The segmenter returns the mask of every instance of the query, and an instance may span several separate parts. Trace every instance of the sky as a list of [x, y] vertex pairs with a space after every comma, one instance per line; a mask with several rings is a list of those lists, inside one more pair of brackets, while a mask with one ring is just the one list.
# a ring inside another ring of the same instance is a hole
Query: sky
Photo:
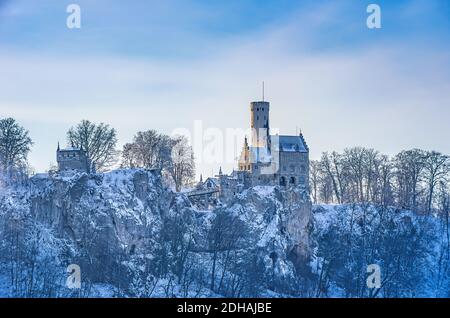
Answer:
[[[203, 140], [203, 149], [196, 143], [197, 175], [209, 176], [217, 173], [220, 165], [226, 173], [232, 170], [242, 142], [240, 137], [232, 147], [224, 147], [224, 152], [232, 155], [218, 155], [213, 145], [229, 145], [209, 137], [231, 129], [246, 129], [250, 123], [249, 102], [262, 99], [261, 82], [265, 81], [265, 99], [270, 102], [270, 125], [281, 134], [297, 134], [301, 129], [309, 146], [311, 159], [318, 159], [323, 151], [341, 151], [347, 147], [360, 146], [374, 148], [389, 155], [415, 147], [450, 154], [450, 0], [366, 1], [343, 0], [339, 1], [237, 0], [220, 1], [180, 0], [152, 1], [0, 0], [0, 118], [13, 117], [29, 131], [34, 143], [29, 159], [36, 172], [43, 172], [54, 162], [57, 142], [66, 143], [66, 130], [83, 119], [108, 123], [118, 131], [119, 149], [139, 130], [154, 129], [167, 134], [183, 131], [191, 132], [192, 140]], [[370, 29], [366, 27], [367, 5], [377, 3], [381, 9], [381, 29]], [[68, 29], [66, 8], [73, 2], [81, 7], [81, 29]], [[195, 128], [200, 123], [203, 133], [199, 135]], [[204, 155], [205, 150], [216, 155]]]

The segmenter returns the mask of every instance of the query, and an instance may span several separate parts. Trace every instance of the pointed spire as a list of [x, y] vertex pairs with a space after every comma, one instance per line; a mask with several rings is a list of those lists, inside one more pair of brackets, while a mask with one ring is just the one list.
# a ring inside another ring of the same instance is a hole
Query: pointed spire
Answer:
[[202, 173], [200, 176], [200, 182], [203, 182]]
[[57, 151], [60, 151], [60, 147], [59, 140], [57, 146]]
[[219, 175], [222, 175], [222, 169], [220, 165], [219, 171]]
[[72, 139], [71, 142], [71, 147], [74, 148], [74, 144]]

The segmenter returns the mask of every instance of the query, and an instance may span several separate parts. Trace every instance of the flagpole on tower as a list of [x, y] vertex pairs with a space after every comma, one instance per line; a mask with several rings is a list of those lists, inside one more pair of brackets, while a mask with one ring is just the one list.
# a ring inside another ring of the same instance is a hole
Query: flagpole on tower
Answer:
[[264, 84], [264, 80], [262, 83], [262, 101], [266, 100], [265, 99], [264, 92], [265, 94], [264, 89], [265, 89]]

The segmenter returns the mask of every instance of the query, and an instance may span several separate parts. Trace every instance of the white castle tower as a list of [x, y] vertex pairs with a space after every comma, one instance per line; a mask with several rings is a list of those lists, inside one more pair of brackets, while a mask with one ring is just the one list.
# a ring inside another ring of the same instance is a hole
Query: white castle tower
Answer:
[[263, 101], [250, 102], [251, 120], [252, 137], [251, 140], [251, 147], [268, 148], [269, 138], [269, 102]]

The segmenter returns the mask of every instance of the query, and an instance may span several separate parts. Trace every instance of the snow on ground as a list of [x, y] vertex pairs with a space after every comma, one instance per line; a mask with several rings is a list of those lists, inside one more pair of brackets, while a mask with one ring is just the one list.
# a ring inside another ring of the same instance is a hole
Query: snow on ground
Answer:
[[272, 195], [274, 191], [275, 187], [276, 186], [256, 186], [252, 189], [261, 197], [266, 197]]

